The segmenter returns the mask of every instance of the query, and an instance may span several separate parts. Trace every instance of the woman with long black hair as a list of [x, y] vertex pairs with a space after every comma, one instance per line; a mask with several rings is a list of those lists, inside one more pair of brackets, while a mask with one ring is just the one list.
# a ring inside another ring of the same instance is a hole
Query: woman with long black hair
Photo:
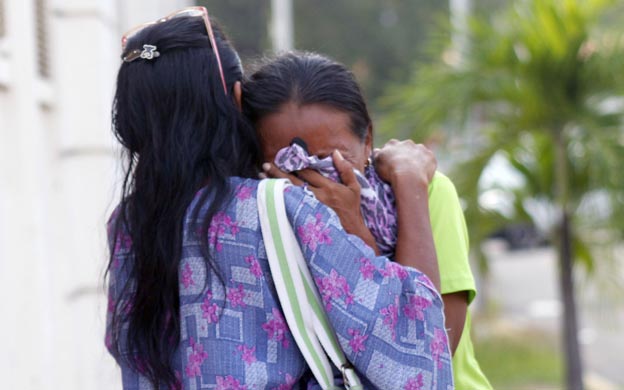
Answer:
[[[218, 28], [212, 28], [205, 8], [192, 7], [126, 33], [113, 110], [113, 129], [125, 153], [125, 176], [121, 201], [107, 223], [111, 255], [108, 268], [109, 297], [106, 345], [121, 366], [124, 389], [293, 389], [318, 387], [283, 318], [267, 260], [256, 204], [258, 165], [262, 161], [256, 133], [241, 113], [241, 91], [242, 69], [239, 58]], [[400, 220], [396, 256], [406, 268], [376, 255], [360, 238], [346, 234], [335, 214], [299, 187], [289, 187], [284, 196], [286, 212], [340, 344], [366, 388], [395, 389], [452, 388], [452, 375], [441, 301], [437, 289], [439, 278], [429, 223], [426, 198], [412, 195], [425, 189], [435, 170], [435, 158], [420, 146], [397, 143], [383, 148], [375, 158], [380, 175], [394, 187]], [[336, 164], [349, 164], [336, 152]], [[415, 168], [401, 171], [396, 166]]]

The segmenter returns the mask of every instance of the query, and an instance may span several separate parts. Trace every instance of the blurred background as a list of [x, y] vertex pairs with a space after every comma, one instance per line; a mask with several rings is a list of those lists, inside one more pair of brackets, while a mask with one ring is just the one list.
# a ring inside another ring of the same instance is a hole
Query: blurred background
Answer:
[[120, 389], [119, 372], [102, 343], [107, 297], [103, 282], [107, 258], [104, 225], [120, 190], [118, 152], [110, 131], [110, 113], [122, 33], [138, 23], [150, 21], [188, 5], [204, 5], [225, 28], [247, 67], [265, 54], [290, 49], [318, 51], [348, 65], [362, 85], [373, 115], [377, 145], [394, 136], [424, 142], [436, 150], [440, 168], [454, 180], [463, 203], [471, 238], [473, 267], [480, 291], [472, 306], [476, 356], [496, 389], [624, 389], [624, 232], [624, 1], [610, 0], [210, 0], [194, 2], [178, 0], [0, 0], [0, 291], [2, 298], [0, 373], [2, 389]]

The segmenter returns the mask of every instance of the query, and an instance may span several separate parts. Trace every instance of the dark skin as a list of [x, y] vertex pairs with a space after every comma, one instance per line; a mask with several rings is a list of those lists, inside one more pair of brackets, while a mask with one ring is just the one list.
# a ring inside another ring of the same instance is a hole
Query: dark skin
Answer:
[[[352, 166], [363, 172], [368, 157], [372, 149], [372, 126], [368, 128], [364, 141], [353, 133], [349, 116], [345, 113], [324, 105], [306, 105], [284, 104], [278, 112], [265, 117], [257, 125], [266, 161], [273, 161], [278, 150], [289, 145], [295, 136], [305, 141], [311, 154], [321, 157], [332, 156], [343, 183], [336, 183], [311, 170], [300, 171], [293, 175], [281, 171], [270, 162], [264, 163], [263, 168], [268, 177], [289, 178], [295, 185], [302, 185], [304, 181], [319, 200], [333, 209], [338, 215], [346, 231], [357, 236], [378, 252], [374, 238], [364, 223], [359, 206], [360, 188], [352, 171]], [[429, 220], [427, 187], [435, 170], [426, 160], [428, 151], [423, 145], [417, 145], [410, 141], [397, 141], [393, 140], [381, 149], [374, 152], [375, 168], [382, 179], [390, 183], [397, 198], [397, 209], [399, 225], [399, 243], [396, 249], [396, 258], [399, 263], [417, 268], [430, 277], [438, 289], [437, 262], [433, 271], [428, 264], [401, 263], [401, 259], [423, 256], [430, 257], [431, 250], [435, 253]], [[452, 352], [457, 348], [465, 321], [468, 302], [466, 291], [443, 295], [447, 331]], [[416, 232], [408, 237], [400, 232]], [[409, 246], [399, 244], [405, 241], [411, 241]], [[419, 183], [415, 190], [413, 183]]]
[[[310, 153], [321, 158], [327, 157], [337, 150], [341, 153], [345, 160], [360, 171], [364, 171], [364, 165], [371, 151], [372, 139], [362, 142], [350, 129], [350, 118], [339, 111], [326, 109], [325, 106], [311, 105], [302, 108], [294, 104], [284, 106], [279, 113], [267, 116], [261, 120], [257, 127], [261, 138], [264, 156], [269, 161], [273, 161], [278, 151], [289, 144], [295, 136], [305, 140]], [[308, 187], [320, 201], [334, 209], [339, 216], [346, 231], [359, 237], [378, 252], [374, 238], [366, 226], [358, 206], [360, 201], [360, 188], [350, 167], [338, 164], [336, 166], [344, 184], [336, 183], [311, 170], [299, 171], [296, 175], [286, 175], [269, 162], [262, 166], [270, 177], [288, 177], [295, 185], [302, 185], [304, 181], [308, 183]]]
[[454, 354], [460, 341], [466, 319], [466, 316], [468, 304], [468, 294], [466, 290], [452, 293], [442, 294], [444, 304], [445, 320], [445, 324], [452, 353]]

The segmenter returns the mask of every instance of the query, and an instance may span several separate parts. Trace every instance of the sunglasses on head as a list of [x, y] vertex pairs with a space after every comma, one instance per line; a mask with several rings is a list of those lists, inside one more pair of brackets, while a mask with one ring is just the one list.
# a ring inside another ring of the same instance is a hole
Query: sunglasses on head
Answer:
[[[207, 9], [204, 7], [196, 6], [182, 9], [157, 20], [139, 25], [126, 32], [122, 37], [122, 51], [126, 49], [127, 42], [147, 27], [151, 26], [181, 17], [202, 17], [205, 25], [210, 43], [216, 58], [223, 87], [227, 96], [227, 89], [222, 66], [218, 49], [214, 36]], [[139, 58], [146, 59], [152, 59], [159, 56], [156, 46], [145, 44], [142, 49], [134, 49], [122, 58], [124, 62], [131, 62]]]

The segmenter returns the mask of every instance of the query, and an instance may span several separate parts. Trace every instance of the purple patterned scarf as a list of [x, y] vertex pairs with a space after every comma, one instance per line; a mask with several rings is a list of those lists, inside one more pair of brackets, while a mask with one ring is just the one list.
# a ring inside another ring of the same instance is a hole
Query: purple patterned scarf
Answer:
[[[371, 232], [382, 255], [393, 257], [397, 238], [397, 225], [395, 199], [390, 185], [382, 180], [377, 174], [373, 166], [368, 166], [363, 174], [355, 168], [354, 172], [361, 188], [361, 210], [365, 223]], [[336, 182], [341, 182], [338, 172], [335, 167], [331, 156], [321, 159], [308, 153], [304, 143], [300, 140], [294, 140], [291, 146], [281, 149], [276, 155], [274, 163], [280, 169], [289, 173], [309, 168], [317, 171], [322, 175]]]

